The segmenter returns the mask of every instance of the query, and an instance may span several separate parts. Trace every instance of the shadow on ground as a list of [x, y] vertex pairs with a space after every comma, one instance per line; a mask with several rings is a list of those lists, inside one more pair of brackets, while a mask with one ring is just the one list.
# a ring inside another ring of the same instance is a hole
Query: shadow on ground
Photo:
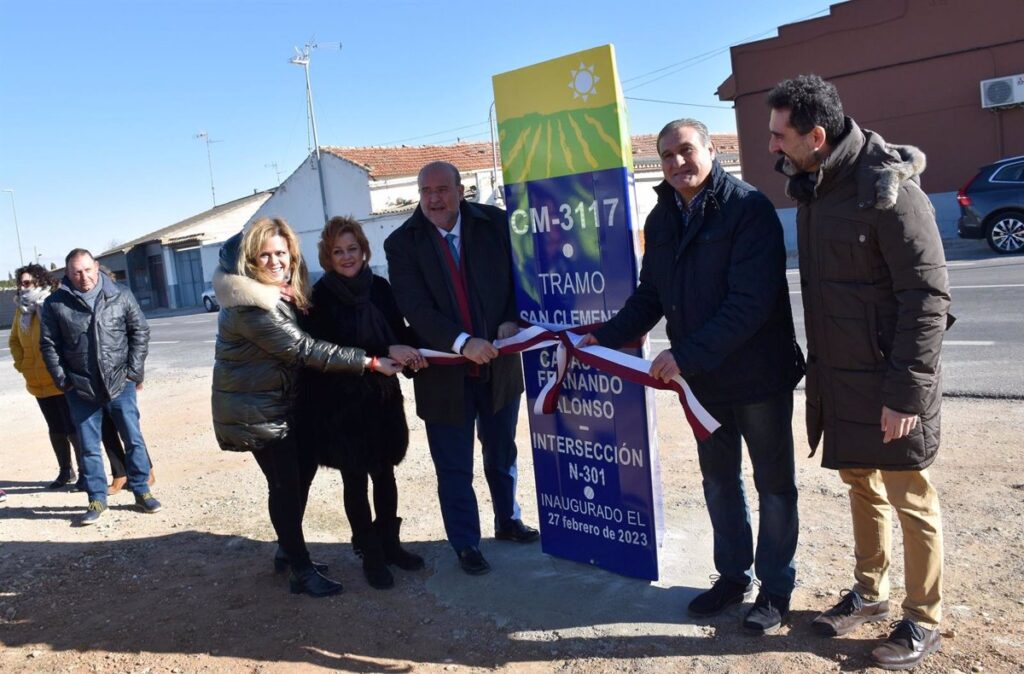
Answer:
[[[415, 573], [396, 572], [397, 587], [386, 592], [368, 588], [347, 544], [312, 545], [314, 557], [331, 565], [330, 575], [346, 582], [344, 594], [321, 600], [289, 594], [286, 579], [271, 572], [272, 543], [213, 533], [186, 531], [162, 537], [91, 543], [2, 543], [0, 555], [0, 640], [7, 648], [46, 645], [57, 651], [153, 652], [184, 656], [207, 655], [271, 662], [308, 663], [347, 671], [399, 671], [379, 659], [489, 667], [518, 662], [547, 662], [560, 659], [743, 655], [769, 653], [810, 653], [854, 670], [863, 667], [868, 641], [856, 639], [822, 640], [810, 635], [808, 613], [796, 612], [791, 629], [776, 637], [739, 636], [740, 607], [708, 622], [692, 623], [681, 609], [696, 590], [685, 587], [661, 587], [544, 555], [537, 547], [484, 541], [484, 549], [495, 570], [477, 579], [459, 573], [446, 542], [419, 542], [408, 546], [428, 559], [427, 570]], [[4, 509], [1, 518], [32, 516], [18, 509]]]

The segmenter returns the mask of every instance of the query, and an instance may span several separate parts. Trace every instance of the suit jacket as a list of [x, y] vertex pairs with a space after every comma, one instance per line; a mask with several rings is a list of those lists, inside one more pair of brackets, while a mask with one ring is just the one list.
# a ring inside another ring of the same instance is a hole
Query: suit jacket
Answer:
[[[448, 352], [463, 329], [453, 283], [435, 227], [418, 207], [412, 216], [385, 240], [389, 279], [399, 308], [419, 338], [421, 347]], [[465, 266], [470, 307], [474, 324], [471, 336], [491, 340], [496, 339], [499, 324], [517, 319], [512, 270], [511, 246], [506, 213], [495, 207], [462, 201], [460, 205], [462, 243], [461, 264]], [[417, 415], [425, 421], [455, 425], [466, 423], [464, 408], [465, 381], [469, 371], [469, 365], [433, 365], [417, 373], [414, 381]], [[490, 384], [493, 410], [497, 411], [522, 394], [524, 389], [521, 361], [518, 355], [499, 357], [480, 369], [480, 377]]]

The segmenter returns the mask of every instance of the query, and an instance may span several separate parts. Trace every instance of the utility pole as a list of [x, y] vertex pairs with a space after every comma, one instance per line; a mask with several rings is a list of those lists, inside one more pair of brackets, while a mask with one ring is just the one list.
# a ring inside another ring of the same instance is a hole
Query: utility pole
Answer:
[[213, 171], [212, 166], [212, 155], [210, 146], [211, 144], [219, 141], [211, 140], [208, 134], [205, 130], [201, 130], [193, 137], [204, 141], [206, 145], [211, 186], [211, 192], [214, 208], [217, 205], [215, 192]]
[[24, 263], [20, 238], [20, 233], [18, 225], [15, 202], [15, 194], [14, 189], [2, 189], [3, 192], [9, 193], [11, 201], [12, 211], [13, 215], [19, 256], [20, 266], [24, 266]]
[[312, 40], [305, 44], [302, 50], [295, 46], [295, 55], [290, 59], [290, 63], [302, 66], [305, 74], [307, 106], [307, 114], [312, 130], [315, 160], [319, 183], [323, 214], [325, 223], [330, 219], [326, 199], [326, 194], [321, 161], [320, 145], [318, 139], [309, 69], [311, 50], [321, 48], [341, 49], [341, 43], [332, 43], [318, 44]]
[[488, 118], [492, 155], [492, 161], [493, 165], [491, 182], [493, 203], [500, 206], [504, 205], [503, 193], [498, 191], [497, 184], [497, 178], [499, 169], [498, 164], [498, 150], [495, 131], [497, 122], [496, 117], [495, 103], [493, 100], [490, 105]]

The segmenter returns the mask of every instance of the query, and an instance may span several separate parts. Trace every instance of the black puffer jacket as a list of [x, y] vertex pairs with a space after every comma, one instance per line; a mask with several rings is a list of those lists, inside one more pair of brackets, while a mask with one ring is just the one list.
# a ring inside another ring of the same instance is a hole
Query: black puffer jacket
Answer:
[[40, 349], [47, 368], [58, 388], [66, 392], [73, 389], [83, 400], [99, 403], [115, 398], [122, 392], [127, 379], [142, 385], [144, 378], [144, 362], [148, 352], [149, 328], [145, 318], [132, 293], [100, 272], [100, 290], [93, 309], [72, 290], [71, 282], [65, 276], [58, 290], [47, 298], [42, 313]]
[[[222, 450], [255, 451], [289, 434], [298, 392], [298, 376], [300, 368], [307, 367], [326, 372], [362, 374], [365, 357], [363, 349], [346, 347], [314, 339], [299, 328], [295, 308], [280, 298], [280, 289], [237, 274], [224, 272], [224, 268], [233, 269], [234, 252], [222, 253], [222, 266], [214, 275], [214, 287], [220, 308], [212, 389], [212, 412], [215, 435]], [[238, 247], [237, 236], [224, 245]]]
[[696, 395], [703, 404], [747, 404], [793, 388], [803, 375], [803, 358], [796, 343], [785, 272], [785, 251], [782, 228], [771, 202], [751, 186], [727, 174], [715, 160], [702, 206], [683, 233], [682, 216], [671, 186], [664, 181], [655, 188], [659, 199], [645, 223], [645, 248], [638, 286], [621, 311], [593, 334], [601, 344], [615, 349], [649, 331], [664, 315], [672, 356]]
[[[300, 375], [300, 405], [297, 415], [303, 444], [315, 448], [319, 464], [348, 471], [378, 472], [388, 466], [398, 465], [405, 455], [410, 440], [400, 384], [396, 377], [370, 373], [359, 376], [324, 373], [307, 370]], [[300, 319], [300, 324], [311, 336], [333, 342], [359, 346], [372, 356], [387, 356], [390, 344], [364, 342], [357, 338], [356, 308], [346, 304], [322, 280], [314, 286], [311, 311]], [[405, 326], [387, 281], [374, 275], [370, 292], [370, 302], [381, 311], [399, 344], [413, 344], [416, 340]]]

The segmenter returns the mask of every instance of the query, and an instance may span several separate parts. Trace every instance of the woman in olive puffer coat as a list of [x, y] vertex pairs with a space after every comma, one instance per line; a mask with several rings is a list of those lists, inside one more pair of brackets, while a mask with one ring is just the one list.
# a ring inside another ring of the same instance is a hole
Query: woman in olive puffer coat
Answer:
[[274, 566], [279, 572], [291, 565], [290, 591], [323, 597], [341, 591], [342, 585], [321, 575], [326, 567], [312, 564], [302, 531], [302, 520], [310, 485], [317, 468], [314, 454], [298, 447], [292, 427], [299, 368], [307, 367], [326, 372], [362, 373], [366, 369], [393, 376], [402, 366], [387, 358], [367, 358], [364, 350], [340, 346], [310, 337], [298, 327], [296, 312], [308, 308], [308, 285], [297, 236], [282, 219], [263, 219], [227, 241], [220, 252], [221, 265], [213, 279], [220, 310], [213, 379], [212, 407], [215, 435], [222, 450], [252, 452], [268, 482], [270, 517], [278, 537], [279, 547]]

